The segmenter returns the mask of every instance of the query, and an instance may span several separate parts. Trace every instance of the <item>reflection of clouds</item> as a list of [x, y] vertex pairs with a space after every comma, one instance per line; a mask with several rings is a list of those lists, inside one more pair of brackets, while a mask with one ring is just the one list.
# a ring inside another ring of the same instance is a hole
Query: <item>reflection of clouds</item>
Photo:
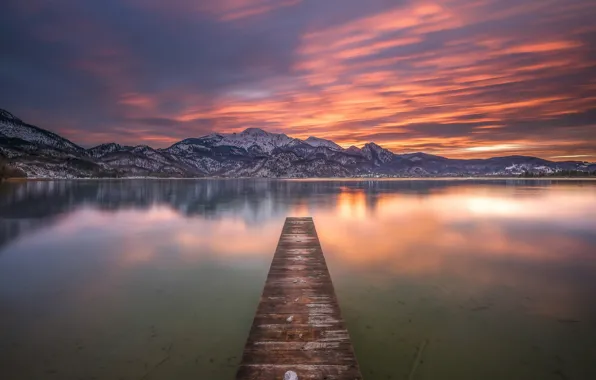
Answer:
[[358, 219], [360, 220], [365, 219], [369, 210], [369, 206], [366, 200], [366, 195], [363, 190], [357, 191], [344, 190], [337, 196], [336, 212], [340, 218], [351, 219]]
[[[85, 221], [89, 231], [105, 223], [121, 223], [120, 228], [127, 229], [129, 221], [112, 220], [111, 214], [134, 209], [145, 216], [134, 222], [139, 226], [164, 225], [177, 220], [179, 216], [212, 220], [239, 220], [253, 228], [283, 219], [286, 215], [307, 215], [329, 213], [341, 219], [358, 219], [363, 223], [390, 215], [398, 216], [421, 210], [423, 206], [436, 216], [454, 223], [481, 218], [539, 222], [543, 220], [549, 225], [581, 230], [592, 229], [595, 221], [593, 207], [596, 195], [590, 182], [582, 186], [554, 181], [424, 181], [315, 180], [295, 181], [241, 180], [151, 181], [134, 181], [53, 181], [4, 184], [0, 205], [0, 223], [4, 244], [35, 229], [29, 226], [57, 226], [79, 230], [79, 226], [57, 222], [57, 217], [64, 218], [76, 211], [80, 220]], [[92, 214], [96, 209], [102, 210], [105, 214]]]
[[[105, 247], [110, 272], [106, 278], [124, 278], [136, 269], [166, 265], [174, 261], [198, 264], [219, 261], [240, 269], [250, 260], [267, 260], [273, 254], [285, 215], [313, 215], [326, 255], [341, 264], [342, 268], [358, 275], [378, 272], [423, 280], [435, 276], [451, 277], [475, 287], [512, 286], [535, 293], [545, 290], [556, 299], [573, 296], [576, 287], [564, 274], [593, 271], [595, 262], [589, 255], [594, 247], [596, 204], [596, 186], [590, 183], [547, 186], [542, 182], [523, 182], [524, 186], [496, 186], [488, 182], [437, 181], [190, 181], [102, 183], [69, 182], [70, 186], [45, 184], [32, 186], [33, 192], [25, 185], [16, 185], [14, 201], [4, 203], [1, 208], [17, 220], [20, 211], [31, 219], [30, 204], [51, 204], [62, 218], [51, 219], [45, 231], [29, 235], [32, 242], [60, 248], [63, 242], [80, 245], [83, 255], [87, 246]], [[541, 313], [554, 312], [574, 303], [570, 300], [556, 304], [534, 304], [531, 309]]]
[[464, 192], [466, 193], [444, 195], [429, 199], [433, 204], [435, 210], [441, 210], [442, 217], [454, 220], [468, 220], [472, 218], [486, 218], [506, 221], [510, 220], [525, 221], [529, 223], [542, 223], [553, 226], [568, 227], [584, 230], [594, 230], [596, 226], [596, 208], [592, 205], [596, 204], [596, 191], [577, 191], [577, 188], [556, 188], [541, 192], [531, 191], [526, 191], [522, 188], [505, 192], [482, 190], [476, 193]]
[[[560, 225], [572, 225], [576, 227], [594, 228], [596, 221], [596, 191], [574, 186], [559, 186], [551, 188], [534, 186], [526, 187], [499, 187], [477, 186], [466, 188], [457, 188], [453, 187], [435, 192], [425, 197], [400, 194], [383, 194], [378, 197], [377, 212], [381, 215], [404, 215], [417, 210], [426, 209], [431, 210], [433, 214], [445, 220], [460, 221], [481, 218], [516, 219]], [[340, 208], [351, 207], [351, 203], [341, 203], [341, 195], [338, 199]]]
[[[273, 250], [284, 215], [314, 215], [323, 244], [341, 255], [343, 260], [354, 265], [381, 266], [402, 273], [434, 273], [442, 271], [451, 259], [448, 255], [465, 255], [477, 258], [488, 257], [528, 260], [567, 260], [559, 252], [585, 252], [589, 248], [584, 240], [551, 232], [561, 227], [583, 231], [594, 231], [596, 191], [577, 191], [574, 187], [537, 188], [447, 187], [424, 195], [385, 191], [376, 193], [354, 184], [339, 184], [335, 190], [321, 196], [320, 203], [306, 197], [296, 199], [288, 192], [284, 198], [276, 190], [261, 202], [228, 200], [222, 209], [214, 208], [215, 218], [185, 218], [177, 209], [156, 203], [143, 209], [125, 209], [107, 212], [86, 206], [53, 227], [52, 234], [58, 239], [76, 239], [81, 236], [116, 239], [122, 247], [122, 261], [129, 263], [148, 261], [157, 255], [161, 246], [175, 246], [184, 260], [198, 260], [207, 255], [218, 257], [238, 255], [269, 255]], [[318, 185], [312, 182], [302, 182], [295, 185]], [[259, 222], [253, 223], [256, 214]]]
[[367, 275], [379, 278], [393, 278], [397, 275], [424, 281], [434, 278], [448, 278], [471, 289], [485, 289], [512, 288], [538, 299], [523, 306], [530, 312], [546, 315], [572, 315], [576, 311], [585, 286], [577, 283], [576, 275], [592, 275], [596, 270], [596, 260], [590, 255], [594, 248], [596, 204], [596, 193], [594, 189], [556, 188], [524, 192], [523, 188], [514, 189], [472, 188], [451, 188], [426, 195], [380, 194], [374, 214], [369, 213], [363, 219], [358, 210], [367, 207], [363, 190], [360, 195], [338, 196], [338, 205], [334, 210], [317, 212], [314, 216], [325, 252], [338, 267], [354, 276]]
[[110, 246], [119, 251], [118, 259], [119, 265], [129, 266], [157, 259], [166, 251], [176, 252], [172, 259], [188, 261], [199, 261], [203, 259], [221, 259], [226, 257], [271, 255], [275, 248], [275, 243], [281, 229], [280, 224], [284, 219], [275, 219], [257, 226], [245, 223], [242, 219], [227, 217], [219, 219], [187, 219], [173, 209], [163, 206], [155, 206], [145, 210], [125, 210], [108, 213], [92, 209], [84, 209], [73, 213], [65, 220], [51, 229], [51, 234], [56, 241], [82, 238], [91, 241], [95, 239], [110, 239]]
[[[592, 190], [574, 194], [552, 190], [532, 194], [528, 196], [479, 187], [470, 189], [454, 188], [424, 196], [397, 194], [380, 194], [374, 214], [365, 214], [368, 207], [364, 191], [341, 193], [337, 198], [337, 205], [335, 210], [316, 212], [317, 225], [325, 245], [340, 253], [343, 259], [358, 265], [383, 264], [400, 271], [423, 271], [427, 268], [440, 269], [444, 256], [431, 253], [440, 251], [453, 254], [466, 251], [466, 255], [505, 257], [542, 260], [567, 260], [560, 252], [575, 252], [579, 255], [588, 249], [587, 242], [561, 233], [544, 235], [544, 231], [550, 232], [561, 226], [595, 232], [594, 218], [596, 211], [596, 193]], [[420, 255], [421, 250], [430, 254]]]
[[170, 208], [162, 206], [157, 206], [144, 210], [123, 210], [115, 212], [106, 212], [89, 207], [85, 207], [70, 214], [63, 222], [53, 226], [53, 232], [64, 237], [73, 237], [78, 236], [84, 233], [91, 233], [95, 232], [102, 235], [120, 235], [124, 231], [130, 231], [136, 233], [141, 233], [161, 230], [176, 222], [180, 217], [176, 211]]
[[281, 228], [282, 219], [260, 225], [258, 228], [251, 227], [240, 220], [223, 220], [206, 223], [201, 223], [201, 233], [197, 233], [194, 228], [180, 231], [172, 239], [185, 249], [185, 256], [189, 259], [198, 259], [202, 255], [207, 254], [219, 257], [254, 256], [272, 256]]

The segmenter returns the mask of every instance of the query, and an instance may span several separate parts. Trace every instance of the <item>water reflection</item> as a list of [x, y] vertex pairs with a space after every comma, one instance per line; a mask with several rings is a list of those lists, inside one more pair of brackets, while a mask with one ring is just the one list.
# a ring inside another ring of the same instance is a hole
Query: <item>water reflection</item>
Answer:
[[591, 300], [596, 290], [596, 183], [563, 181], [311, 181], [211, 180], [115, 181], [58, 181], [13, 183], [0, 185], [0, 309], [0, 378], [149, 378], [232, 378], [285, 216], [313, 215], [364, 374], [366, 379], [407, 378], [418, 347], [425, 341], [424, 364], [418, 367], [415, 378], [510, 379], [543, 378], [596, 378], [591, 358], [596, 357], [596, 307]]
[[[48, 224], [70, 212], [86, 206], [105, 211], [115, 211], [125, 209], [148, 209], [158, 205], [166, 206], [184, 216], [200, 216], [207, 219], [233, 217], [248, 223], [257, 223], [274, 218], [281, 218], [290, 213], [307, 214], [317, 210], [335, 210], [334, 215], [352, 218], [357, 214], [361, 220], [389, 208], [393, 214], [420, 208], [418, 203], [408, 203], [413, 200], [422, 200], [433, 194], [449, 195], [447, 199], [435, 196], [427, 206], [445, 217], [456, 218], [461, 215], [510, 216], [520, 218], [534, 218], [543, 217], [550, 222], [559, 220], [566, 222], [576, 218], [593, 216], [593, 209], [584, 205], [593, 201], [594, 194], [591, 182], [549, 181], [364, 181], [275, 181], [259, 180], [143, 181], [37, 181], [3, 184], [0, 188], [0, 246], [24, 232]], [[555, 194], [548, 191], [554, 184], [558, 190]]]

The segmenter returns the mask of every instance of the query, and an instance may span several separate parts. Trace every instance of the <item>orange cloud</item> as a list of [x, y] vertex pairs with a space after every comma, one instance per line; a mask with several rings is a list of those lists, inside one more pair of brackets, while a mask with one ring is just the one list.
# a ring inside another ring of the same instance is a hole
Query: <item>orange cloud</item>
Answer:
[[[437, 0], [422, 2], [411, 2], [376, 13], [349, 18], [328, 25], [314, 22], [300, 36], [288, 73], [246, 83], [232, 84], [212, 94], [200, 96], [176, 89], [154, 94], [139, 93], [125, 80], [117, 85], [119, 104], [131, 118], [140, 118], [152, 110], [160, 116], [187, 126], [199, 121], [208, 123], [211, 129], [224, 132], [255, 126], [301, 138], [316, 135], [332, 138], [342, 146], [362, 145], [371, 139], [399, 153], [417, 150], [454, 157], [486, 157], [498, 152], [553, 156], [596, 154], [587, 145], [595, 140], [581, 142], [579, 135], [589, 128], [589, 123], [576, 127], [576, 133], [564, 137], [564, 132], [538, 133], [539, 127], [517, 127], [532, 122], [538, 125], [558, 120], [563, 127], [567, 116], [579, 115], [595, 110], [596, 86], [587, 75], [596, 69], [591, 48], [582, 33], [591, 32], [590, 28], [579, 28], [572, 21], [594, 8], [586, 3], [572, 5], [556, 0], [504, 4], [495, 0]], [[201, 4], [179, 0], [178, 9], [189, 9], [213, 15], [220, 21], [237, 21], [269, 13], [277, 9], [303, 5], [300, 1], [230, 0]], [[82, 67], [100, 76], [125, 77], [125, 73], [89, 58]], [[175, 139], [148, 129], [143, 140], [167, 144]], [[178, 104], [176, 111], [162, 112], [163, 104]], [[504, 20], [511, 26], [496, 28], [493, 24]]]

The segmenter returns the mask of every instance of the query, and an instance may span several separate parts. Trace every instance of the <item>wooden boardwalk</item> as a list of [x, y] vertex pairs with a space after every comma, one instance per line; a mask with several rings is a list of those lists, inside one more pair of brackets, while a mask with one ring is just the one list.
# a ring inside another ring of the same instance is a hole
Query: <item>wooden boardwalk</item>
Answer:
[[282, 380], [286, 371], [294, 371], [300, 379], [355, 380], [362, 379], [354, 353], [348, 332], [341, 317], [338, 303], [312, 218], [307, 218], [287, 218], [285, 222], [247, 342], [236, 379], [241, 380], [251, 379]]

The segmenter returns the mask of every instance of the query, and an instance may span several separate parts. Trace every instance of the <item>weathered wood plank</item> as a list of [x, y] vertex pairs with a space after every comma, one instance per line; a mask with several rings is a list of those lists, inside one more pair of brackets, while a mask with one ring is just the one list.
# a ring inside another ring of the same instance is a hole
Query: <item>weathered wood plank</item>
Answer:
[[245, 348], [242, 361], [236, 376], [237, 380], [259, 379], [266, 380], [283, 379], [285, 372], [290, 370], [296, 372], [300, 379], [357, 380], [362, 378], [358, 366], [348, 332], [343, 321], [333, 286], [312, 218], [286, 218], [261, 298]]

